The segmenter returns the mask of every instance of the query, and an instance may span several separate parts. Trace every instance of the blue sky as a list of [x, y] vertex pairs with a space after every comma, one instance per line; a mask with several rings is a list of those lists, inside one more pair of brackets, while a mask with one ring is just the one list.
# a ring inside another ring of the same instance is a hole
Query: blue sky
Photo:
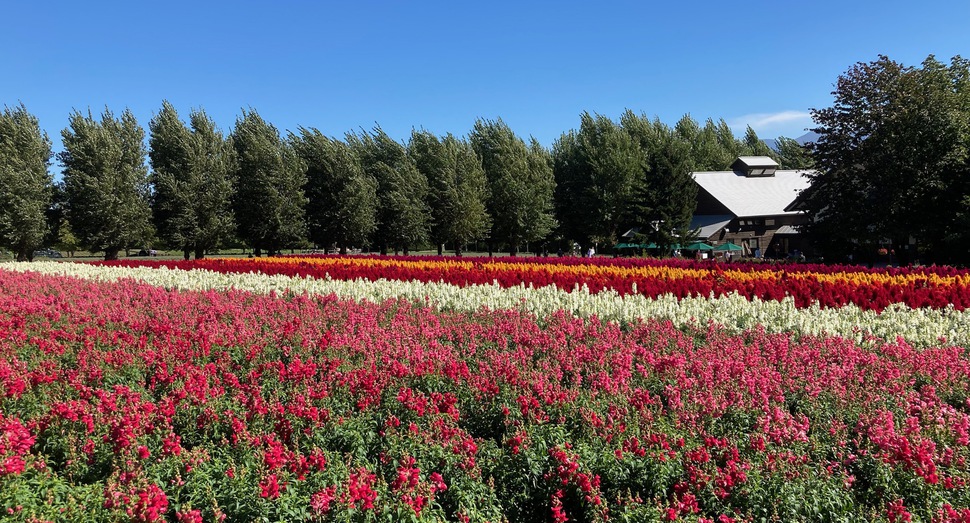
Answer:
[[127, 106], [145, 127], [166, 98], [186, 117], [192, 108], [203, 108], [228, 133], [243, 109], [254, 109], [283, 132], [305, 125], [334, 136], [379, 125], [392, 137], [405, 142], [413, 127], [465, 136], [478, 118], [503, 118], [520, 137], [533, 136], [548, 147], [564, 132], [577, 127], [583, 110], [615, 118], [628, 108], [672, 125], [686, 113], [700, 121], [723, 118], [741, 135], [749, 124], [764, 138], [801, 136], [810, 125], [809, 108], [830, 106], [835, 79], [855, 62], [875, 60], [880, 53], [908, 65], [917, 65], [931, 53], [945, 61], [958, 54], [970, 56], [970, 1], [853, 1], [643, 2], [375, 1], [335, 2], [288, 1], [5, 2], [0, 37], [0, 104], [11, 106], [23, 101], [60, 150], [60, 134], [73, 110], [100, 112], [107, 106], [118, 115]]

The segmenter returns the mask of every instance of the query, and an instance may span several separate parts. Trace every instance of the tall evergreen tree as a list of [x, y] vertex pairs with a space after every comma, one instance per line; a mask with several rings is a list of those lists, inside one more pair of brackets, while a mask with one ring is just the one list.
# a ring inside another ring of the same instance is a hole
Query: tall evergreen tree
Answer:
[[52, 154], [50, 140], [40, 127], [37, 118], [28, 112], [24, 105], [12, 108], [6, 106], [0, 116], [0, 244], [14, 252], [18, 261], [33, 259], [33, 251], [41, 245], [48, 230], [48, 225], [45, 213], [50, 205], [52, 178], [48, 170]]
[[191, 129], [182, 122], [173, 106], [165, 100], [161, 111], [150, 123], [151, 134], [149, 154], [153, 170], [150, 177], [154, 188], [153, 199], [153, 214], [160, 236], [170, 244], [182, 250], [186, 260], [193, 251], [196, 259], [203, 258], [206, 250], [215, 248], [232, 234], [234, 223], [231, 206], [232, 185], [230, 177], [233, 155], [232, 149], [210, 118], [202, 111], [193, 111], [190, 116]]
[[144, 131], [130, 111], [126, 109], [118, 120], [107, 108], [98, 122], [89, 111], [87, 117], [76, 111], [71, 115], [69, 127], [62, 131], [64, 150], [57, 155], [63, 167], [63, 175], [68, 204], [68, 218], [74, 231], [81, 243], [91, 252], [104, 251], [106, 260], [116, 259], [120, 251], [146, 241], [152, 237], [151, 214], [149, 203], [148, 170], [145, 163]]
[[492, 240], [505, 243], [511, 255], [515, 255], [523, 244], [540, 240], [546, 237], [557, 225], [554, 215], [554, 202], [555, 180], [553, 172], [551, 155], [534, 140], [528, 145], [511, 130], [502, 120], [477, 120], [470, 137], [470, 142], [481, 159], [489, 185], [488, 213], [493, 217]]
[[454, 243], [456, 254], [461, 255], [463, 244], [484, 237], [490, 228], [491, 220], [486, 210], [485, 203], [487, 199], [487, 182], [480, 160], [468, 142], [460, 140], [450, 134], [441, 139], [429, 132], [414, 130], [412, 134], [408, 149], [418, 168], [427, 178], [429, 187], [428, 199], [431, 216], [430, 239], [437, 246], [439, 255], [443, 254], [443, 243]]
[[276, 254], [283, 248], [301, 244], [306, 239], [305, 204], [306, 166], [296, 153], [292, 145], [282, 139], [277, 129], [265, 121], [254, 111], [245, 111], [237, 120], [231, 136], [231, 142], [236, 154], [235, 161], [233, 205], [239, 236], [253, 247], [255, 256], [260, 256], [265, 248], [270, 255]]
[[300, 135], [291, 135], [290, 140], [294, 145], [298, 154], [307, 166], [307, 179], [305, 191], [308, 199], [306, 211], [310, 240], [318, 245], [327, 246], [336, 244], [344, 255], [349, 247], [368, 245], [377, 225], [377, 180], [365, 172], [358, 157], [346, 143], [325, 136], [317, 129], [300, 128]]

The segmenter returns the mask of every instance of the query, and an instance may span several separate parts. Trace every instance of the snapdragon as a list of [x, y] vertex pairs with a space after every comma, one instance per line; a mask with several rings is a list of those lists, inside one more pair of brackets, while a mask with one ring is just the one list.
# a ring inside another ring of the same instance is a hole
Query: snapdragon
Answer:
[[386, 280], [340, 280], [251, 273], [220, 273], [212, 271], [137, 267], [114, 267], [75, 263], [43, 262], [24, 263], [10, 262], [0, 264], [1, 270], [28, 271], [102, 281], [130, 279], [169, 289], [190, 290], [214, 290], [235, 289], [259, 293], [331, 295], [358, 301], [382, 302], [391, 299], [404, 299], [445, 310], [474, 311], [484, 308], [522, 310], [541, 318], [561, 310], [582, 317], [592, 316], [622, 323], [649, 319], [666, 320], [679, 327], [716, 323], [735, 333], [761, 327], [767, 332], [846, 337], [861, 342], [870, 337], [891, 341], [901, 338], [914, 346], [925, 347], [947, 344], [966, 346], [970, 343], [970, 314], [950, 307], [941, 309], [911, 308], [902, 304], [891, 305], [879, 313], [850, 304], [834, 309], [816, 305], [798, 309], [791, 297], [777, 301], [749, 300], [735, 293], [722, 296], [678, 298], [669, 294], [653, 298], [637, 294], [622, 295], [612, 290], [591, 293], [585, 286], [566, 291], [552, 285], [541, 287], [523, 285], [503, 288], [496, 283], [461, 287], [445, 283]]

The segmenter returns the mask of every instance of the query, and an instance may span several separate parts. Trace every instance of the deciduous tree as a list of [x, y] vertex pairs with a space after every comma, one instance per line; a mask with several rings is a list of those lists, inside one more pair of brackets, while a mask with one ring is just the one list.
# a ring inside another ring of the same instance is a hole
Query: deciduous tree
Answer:
[[450, 242], [455, 246], [456, 254], [461, 255], [463, 244], [485, 237], [489, 230], [492, 221], [485, 208], [488, 194], [487, 180], [480, 159], [468, 142], [459, 139], [450, 134], [441, 139], [429, 132], [414, 130], [407, 148], [418, 169], [427, 177], [429, 186], [428, 199], [431, 218], [430, 239], [437, 246], [439, 255], [443, 254], [443, 245]]
[[24, 104], [12, 108], [5, 106], [0, 116], [0, 245], [12, 250], [20, 261], [32, 259], [34, 250], [41, 245], [48, 230], [48, 225], [45, 213], [50, 205], [52, 178], [48, 170], [51, 157], [51, 143], [46, 133], [42, 131], [37, 118], [28, 112]]
[[151, 181], [153, 185], [153, 215], [159, 235], [171, 245], [182, 250], [186, 260], [193, 251], [196, 259], [204, 258], [206, 250], [214, 248], [229, 238], [235, 228], [231, 205], [232, 187], [230, 175], [233, 161], [233, 150], [212, 121], [201, 109], [190, 114], [191, 129], [180, 119], [174, 107], [166, 101], [161, 110], [150, 123], [151, 138], [149, 154], [152, 166]]
[[253, 111], [245, 111], [237, 120], [231, 136], [231, 142], [235, 151], [233, 208], [239, 236], [254, 248], [254, 254], [259, 257], [265, 248], [270, 255], [277, 254], [281, 248], [302, 244], [306, 237], [305, 204], [306, 166], [296, 153], [292, 145], [282, 139], [278, 130]]
[[502, 120], [477, 120], [470, 137], [470, 141], [477, 154], [482, 158], [482, 163], [489, 186], [489, 199], [487, 209], [493, 220], [490, 248], [494, 241], [502, 242], [507, 246], [511, 255], [515, 255], [523, 244], [543, 239], [554, 229], [557, 223], [554, 215], [554, 200], [555, 180], [552, 167], [551, 155], [534, 138], [529, 145], [516, 135]]
[[64, 150], [57, 155], [63, 167], [63, 176], [68, 205], [68, 218], [80, 242], [91, 252], [104, 251], [106, 260], [116, 259], [120, 251], [137, 245], [152, 237], [151, 214], [149, 203], [148, 169], [145, 164], [146, 151], [144, 143], [145, 133], [131, 112], [126, 109], [118, 119], [110, 110], [106, 109], [97, 121], [89, 110], [87, 116], [75, 111], [70, 117], [69, 127], [62, 131]]
[[954, 219], [970, 191], [970, 172], [967, 152], [970, 147], [970, 62], [956, 56], [948, 66], [929, 56], [920, 67], [909, 67], [882, 56], [872, 62], [855, 64], [837, 80], [833, 107], [811, 110], [819, 136], [812, 146], [817, 171], [810, 175], [812, 183], [805, 201], [812, 220], [807, 228], [818, 245], [829, 255], [841, 256], [856, 250], [865, 256], [874, 252], [877, 246], [888, 240], [900, 261], [905, 263], [914, 253], [909, 238], [917, 239], [923, 252], [939, 262], [967, 260], [966, 236]]
[[691, 139], [701, 133], [685, 133], [685, 129], [693, 127], [683, 120], [678, 124], [679, 130], [670, 128], [658, 120], [651, 121], [643, 115], [639, 116], [628, 110], [621, 118], [621, 126], [639, 146], [642, 152], [641, 174], [636, 184], [632, 218], [646, 234], [648, 238], [659, 246], [662, 251], [668, 251], [673, 244], [683, 241], [690, 236], [689, 225], [697, 203], [697, 186], [692, 177]]
[[428, 240], [430, 213], [426, 202], [428, 183], [424, 175], [419, 171], [403, 145], [390, 138], [379, 126], [372, 133], [348, 134], [347, 141], [361, 160], [364, 171], [377, 181], [378, 223], [375, 240], [382, 254], [386, 254], [389, 248], [409, 253], [411, 247], [423, 244]]
[[584, 243], [606, 243], [611, 245], [625, 229], [631, 226], [629, 220], [637, 183], [642, 173], [641, 149], [628, 133], [607, 117], [585, 113], [581, 117], [580, 131], [564, 134], [553, 146], [557, 212], [564, 235]]
[[323, 246], [337, 245], [343, 254], [352, 246], [362, 247], [368, 244], [377, 227], [377, 180], [364, 171], [357, 156], [347, 143], [324, 136], [318, 129], [300, 128], [300, 135], [291, 135], [290, 140], [294, 145], [298, 154], [307, 166], [307, 181], [305, 189], [308, 201], [306, 210], [310, 241]]

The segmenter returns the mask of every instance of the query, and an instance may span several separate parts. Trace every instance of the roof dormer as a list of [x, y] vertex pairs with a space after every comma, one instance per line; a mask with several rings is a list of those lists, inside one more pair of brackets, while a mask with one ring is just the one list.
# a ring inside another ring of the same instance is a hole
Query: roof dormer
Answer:
[[732, 163], [731, 168], [735, 172], [743, 175], [747, 177], [764, 177], [773, 176], [780, 165], [768, 156], [740, 156]]

